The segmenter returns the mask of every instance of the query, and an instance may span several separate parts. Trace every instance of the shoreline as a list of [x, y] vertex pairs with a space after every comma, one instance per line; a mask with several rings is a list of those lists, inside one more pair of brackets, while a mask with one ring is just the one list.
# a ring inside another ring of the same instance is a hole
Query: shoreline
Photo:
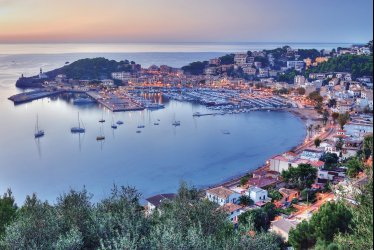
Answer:
[[[262, 165], [255, 168], [244, 173], [240, 173], [234, 176], [228, 178], [222, 181], [215, 184], [207, 185], [202, 185], [202, 190], [204, 191], [221, 186], [227, 187], [228, 188], [231, 186], [238, 184], [242, 178], [255, 172], [256, 171], [261, 170], [265, 170], [269, 167], [266, 165]], [[307, 121], [311, 120], [314, 121], [318, 120], [317, 114], [315, 110], [312, 110], [315, 112], [308, 112], [309, 116], [305, 114], [301, 113], [302, 110], [298, 108], [290, 108], [288, 109], [282, 110], [278, 110], [277, 112], [281, 111], [282, 112], [288, 112], [292, 114], [298, 118], [302, 121], [304, 125], [305, 131], [307, 130]], [[284, 152], [278, 153], [280, 154], [291, 151], [293, 151], [298, 148], [302, 146], [307, 138], [308, 138], [308, 133], [306, 133], [305, 138], [296, 145], [294, 146], [290, 149]], [[311, 113], [315, 113], [312, 116]]]

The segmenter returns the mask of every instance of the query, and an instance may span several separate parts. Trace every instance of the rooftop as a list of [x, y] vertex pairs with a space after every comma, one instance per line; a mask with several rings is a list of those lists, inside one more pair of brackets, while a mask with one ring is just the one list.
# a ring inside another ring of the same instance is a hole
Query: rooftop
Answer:
[[292, 228], [296, 228], [297, 224], [299, 224], [299, 222], [295, 220], [291, 220], [283, 218], [277, 221], [272, 222], [272, 226], [273, 228], [275, 227], [282, 231], [287, 233], [288, 234], [291, 229]]
[[227, 198], [232, 194], [235, 192], [225, 187], [221, 186], [219, 187], [218, 187], [207, 190], [207, 194], [208, 193], [218, 196], [218, 197], [226, 199]]
[[147, 201], [153, 205], [157, 207], [160, 206], [161, 202], [166, 199], [171, 200], [175, 198], [176, 196], [177, 195], [172, 193], [168, 193], [166, 194], [160, 194], [147, 198], [146, 201]]
[[230, 203], [225, 204], [222, 208], [226, 211], [231, 213], [232, 212], [238, 211], [237, 210], [242, 208], [242, 206], [236, 204]]

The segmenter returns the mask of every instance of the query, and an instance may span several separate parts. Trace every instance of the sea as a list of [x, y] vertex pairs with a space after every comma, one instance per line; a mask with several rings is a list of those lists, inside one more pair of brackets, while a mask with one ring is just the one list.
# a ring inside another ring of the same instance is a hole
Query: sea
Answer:
[[[205, 113], [210, 111], [204, 106], [191, 103], [168, 100], [157, 94], [148, 97], [165, 104], [165, 109], [114, 113], [97, 104], [75, 106], [72, 100], [78, 96], [66, 95], [47, 98], [16, 106], [6, 98], [26, 90], [15, 88], [15, 82], [22, 73], [26, 76], [36, 75], [41, 67], [45, 72], [82, 58], [103, 57], [116, 60], [132, 60], [146, 67], [165, 64], [174, 67], [180, 67], [193, 61], [206, 60], [229, 53], [251, 50], [269, 49], [287, 45], [297, 48], [331, 49], [337, 47], [350, 46], [345, 44], [238, 43], [227, 44], [215, 43], [190, 43], [166, 44], [0, 44], [0, 193], [10, 188], [14, 195], [18, 204], [22, 204], [27, 196], [36, 193], [39, 198], [54, 203], [58, 196], [72, 189], [80, 190], [86, 188], [93, 196], [93, 201], [97, 201], [109, 195], [113, 186], [132, 186], [138, 189], [144, 199], [154, 194], [176, 192], [181, 182], [200, 188], [219, 183], [254, 169], [264, 164], [270, 157], [288, 150], [303, 141], [306, 134], [305, 125], [298, 117], [286, 112], [257, 112], [219, 116], [192, 117], [195, 112]], [[70, 128], [78, 124], [78, 113], [86, 129], [86, 134], [70, 134]], [[45, 136], [39, 139], [33, 139], [37, 116], [41, 127], [45, 132]], [[115, 130], [111, 128], [111, 124], [119, 120], [125, 122]], [[95, 137], [103, 133], [106, 141], [97, 142]], [[180, 120], [181, 126], [177, 127], [171, 126], [174, 120]], [[145, 126], [141, 133], [136, 133], [140, 124]], [[107, 121], [103, 125], [98, 122], [102, 117]], [[222, 133], [229, 130], [230, 134]]]

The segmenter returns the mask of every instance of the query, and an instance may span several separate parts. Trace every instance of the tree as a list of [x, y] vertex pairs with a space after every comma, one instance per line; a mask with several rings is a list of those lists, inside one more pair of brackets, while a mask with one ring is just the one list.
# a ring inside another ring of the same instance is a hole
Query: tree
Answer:
[[306, 91], [305, 88], [301, 87], [300, 87], [296, 89], [297, 93], [300, 95], [305, 95]]
[[301, 189], [310, 188], [311, 186], [314, 182], [317, 177], [317, 169], [309, 164], [300, 164], [296, 167], [290, 167], [287, 171], [283, 171], [281, 175], [285, 182], [287, 182], [291, 185], [296, 187], [301, 190]]
[[341, 151], [342, 150], [344, 145], [344, 141], [340, 138], [339, 139], [336, 143], [335, 146], [338, 151]]
[[310, 222], [304, 221], [298, 224], [296, 228], [291, 230], [289, 234], [289, 243], [296, 249], [308, 249], [313, 247], [317, 242], [317, 246], [325, 246], [322, 248], [325, 248], [333, 242], [334, 237], [340, 233], [346, 233], [350, 231], [350, 227], [352, 219], [352, 214], [348, 208], [342, 202], [334, 203], [329, 202], [323, 205], [322, 205], [318, 212], [312, 215]]
[[321, 143], [321, 139], [317, 137], [314, 141], [314, 144], [317, 149], [319, 147]]
[[361, 161], [356, 157], [349, 159], [346, 164], [347, 168], [348, 168], [347, 172], [348, 176], [352, 178], [356, 177], [359, 172], [362, 171], [363, 167], [363, 165]]
[[328, 107], [333, 108], [331, 107], [335, 107], [337, 103], [336, 100], [337, 99], [332, 98], [334, 99], [330, 99], [328, 103]]
[[249, 176], [245, 175], [247, 176], [243, 176], [240, 180], [240, 185], [243, 186], [247, 184], [249, 179]]
[[308, 249], [314, 246], [316, 242], [316, 238], [314, 236], [314, 228], [305, 220], [304, 220], [299, 224], [297, 225], [295, 229], [291, 229], [289, 233], [289, 237], [288, 241], [294, 248], [298, 250], [301, 249]]
[[239, 199], [239, 204], [244, 206], [248, 206], [253, 204], [253, 202], [250, 198], [250, 197], [246, 195], [242, 195]]
[[331, 116], [333, 118], [334, 124], [336, 121], [339, 117], [339, 113], [333, 112]]
[[15, 218], [17, 207], [15, 200], [10, 189], [6, 190], [8, 191], [1, 197], [0, 195], [0, 239], [3, 234], [4, 234], [6, 225], [7, 225]]
[[273, 201], [277, 201], [282, 199], [283, 197], [283, 196], [279, 191], [274, 189], [270, 189], [269, 191], [268, 189], [268, 195], [271, 199], [272, 198]]
[[339, 159], [338, 155], [335, 153], [328, 153], [330, 152], [326, 153], [321, 157], [321, 161], [325, 162], [325, 168], [329, 169], [334, 166], [338, 163]]
[[364, 139], [362, 149], [364, 153], [364, 160], [366, 160], [371, 156], [373, 155], [373, 134], [371, 134], [364, 137]]
[[352, 214], [342, 202], [334, 203], [336, 202], [328, 202], [320, 207], [319, 211], [312, 216], [310, 223], [314, 229], [316, 238], [323, 241], [328, 242], [332, 242], [334, 237], [338, 233], [344, 233], [348, 232], [350, 223], [352, 219]]
[[349, 121], [350, 117], [349, 113], [345, 113], [343, 114], [339, 114], [338, 121], [339, 124], [341, 129], [344, 129], [345, 124]]
[[373, 174], [371, 169], [368, 173], [368, 183], [365, 185], [360, 187], [360, 192], [357, 192], [355, 199], [359, 205], [355, 206], [347, 205], [347, 207], [353, 215], [352, 220], [349, 227], [349, 233], [341, 233], [334, 238], [334, 241], [340, 245], [342, 250], [343, 248], [348, 249], [373, 249], [373, 186]]

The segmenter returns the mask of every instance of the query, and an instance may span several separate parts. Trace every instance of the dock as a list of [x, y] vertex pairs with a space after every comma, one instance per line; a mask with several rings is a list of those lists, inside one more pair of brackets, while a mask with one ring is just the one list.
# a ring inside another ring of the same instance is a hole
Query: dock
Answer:
[[39, 99], [56, 95], [60, 94], [64, 92], [64, 90], [48, 91], [50, 90], [43, 89], [39, 89], [41, 90], [36, 90], [28, 92], [22, 93], [9, 97], [8, 99], [14, 102], [15, 105], [29, 102]]

